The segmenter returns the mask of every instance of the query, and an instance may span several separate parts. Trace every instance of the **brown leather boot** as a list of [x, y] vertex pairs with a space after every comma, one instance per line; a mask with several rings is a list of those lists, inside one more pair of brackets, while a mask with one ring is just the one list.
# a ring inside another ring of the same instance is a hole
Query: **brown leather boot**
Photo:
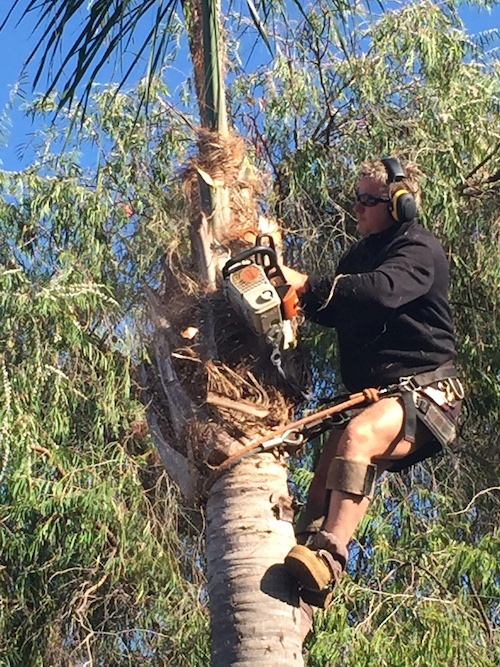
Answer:
[[309, 604], [325, 609], [331, 604], [334, 587], [341, 577], [345, 568], [348, 554], [346, 548], [334, 534], [320, 531], [312, 539], [309, 546], [297, 545], [292, 548], [285, 558], [285, 566], [287, 570], [298, 582], [300, 587], [299, 594], [302, 599]]

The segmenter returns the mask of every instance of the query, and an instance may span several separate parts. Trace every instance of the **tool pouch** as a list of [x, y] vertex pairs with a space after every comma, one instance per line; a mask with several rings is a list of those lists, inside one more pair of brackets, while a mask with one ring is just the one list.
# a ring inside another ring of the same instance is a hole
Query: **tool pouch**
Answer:
[[457, 434], [455, 423], [437, 406], [430, 400], [424, 397], [419, 392], [414, 392], [414, 401], [418, 412], [417, 416], [425, 425], [429, 430], [443, 446], [447, 446], [455, 441]]

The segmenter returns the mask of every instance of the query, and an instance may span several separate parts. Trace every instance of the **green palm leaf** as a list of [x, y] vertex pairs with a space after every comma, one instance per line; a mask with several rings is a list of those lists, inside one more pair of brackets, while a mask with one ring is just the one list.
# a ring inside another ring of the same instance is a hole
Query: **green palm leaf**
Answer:
[[[129, 60], [118, 86], [120, 90], [133, 72], [139, 67], [143, 58], [146, 63], [145, 70], [147, 82], [145, 97], [147, 101], [151, 83], [163, 65], [176, 25], [176, 11], [181, 5], [184, 12], [191, 11], [190, 2], [174, 0], [57, 0], [15, 0], [10, 8], [4, 11], [4, 19], [0, 21], [0, 32], [16, 21], [15, 26], [36, 17], [37, 24], [32, 33], [35, 43], [24, 65], [37, 64], [33, 79], [33, 87], [37, 86], [45, 75], [47, 79], [46, 96], [51, 95], [62, 83], [58, 109], [77, 100], [86, 107], [92, 85], [112, 58], [121, 65], [126, 55]], [[273, 2], [267, 0], [257, 3], [247, 0], [248, 13], [259, 37], [272, 56], [274, 51], [270, 36], [280, 20], [287, 24], [292, 13], [307, 19], [310, 7], [299, 0]], [[344, 1], [327, 2], [327, 10], [337, 23], [337, 32], [341, 36], [348, 27], [348, 17], [352, 10]]]

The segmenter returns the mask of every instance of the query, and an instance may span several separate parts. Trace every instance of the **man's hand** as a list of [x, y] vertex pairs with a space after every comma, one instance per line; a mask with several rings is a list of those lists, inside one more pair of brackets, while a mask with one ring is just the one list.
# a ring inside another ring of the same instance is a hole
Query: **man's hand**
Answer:
[[307, 282], [309, 278], [307, 274], [301, 273], [289, 267], [283, 265], [281, 268], [286, 281], [289, 284], [294, 288], [299, 295], [305, 292], [307, 288]]

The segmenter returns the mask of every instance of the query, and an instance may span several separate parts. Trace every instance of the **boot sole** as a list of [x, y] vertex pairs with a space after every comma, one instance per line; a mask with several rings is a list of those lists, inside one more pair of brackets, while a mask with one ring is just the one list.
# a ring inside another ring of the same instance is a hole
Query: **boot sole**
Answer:
[[300, 591], [300, 598], [309, 605], [322, 609], [328, 609], [331, 605], [333, 601], [333, 592], [329, 589], [321, 591], [312, 590], [301, 586]]

